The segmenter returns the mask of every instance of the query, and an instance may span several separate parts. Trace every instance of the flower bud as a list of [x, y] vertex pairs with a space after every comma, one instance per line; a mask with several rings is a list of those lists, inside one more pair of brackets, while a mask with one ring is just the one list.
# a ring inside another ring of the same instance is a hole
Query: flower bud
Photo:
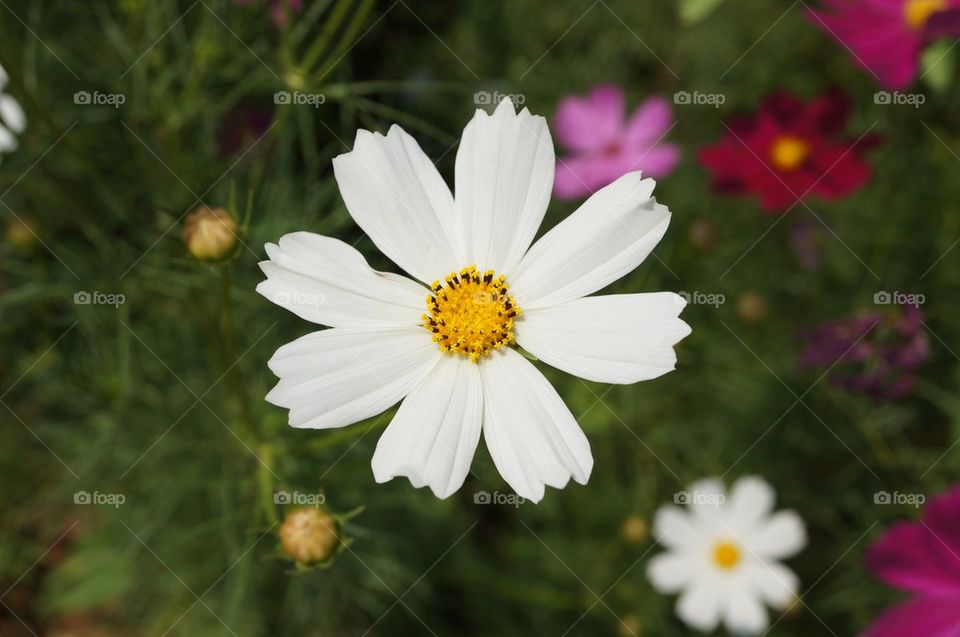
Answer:
[[688, 227], [688, 239], [693, 246], [707, 253], [714, 251], [719, 243], [719, 231], [715, 223], [708, 219], [695, 219]]
[[280, 527], [279, 532], [283, 553], [302, 564], [315, 564], [325, 561], [332, 556], [339, 543], [337, 522], [326, 512], [314, 507], [306, 507], [292, 510], [285, 518]]
[[639, 637], [642, 633], [642, 624], [640, 620], [636, 615], [631, 614], [621, 618], [617, 628], [617, 633], [619, 637]]
[[754, 324], [762, 321], [768, 316], [769, 308], [766, 299], [761, 293], [753, 290], [748, 290], [738, 297], [736, 307], [736, 312], [740, 319], [746, 323]]
[[197, 209], [188, 215], [184, 225], [183, 234], [183, 240], [192, 256], [201, 261], [209, 263], [215, 263], [224, 260], [233, 254], [238, 244], [238, 226], [236, 221], [226, 209], [220, 208], [210, 208], [205, 206]]
[[621, 535], [624, 540], [631, 544], [639, 544], [645, 541], [649, 536], [649, 528], [647, 522], [640, 516], [636, 514], [630, 514], [624, 521], [621, 527]]
[[8, 223], [5, 230], [4, 235], [6, 242], [18, 250], [24, 252], [28, 252], [33, 248], [37, 241], [36, 226], [32, 219], [21, 216], [12, 218]]

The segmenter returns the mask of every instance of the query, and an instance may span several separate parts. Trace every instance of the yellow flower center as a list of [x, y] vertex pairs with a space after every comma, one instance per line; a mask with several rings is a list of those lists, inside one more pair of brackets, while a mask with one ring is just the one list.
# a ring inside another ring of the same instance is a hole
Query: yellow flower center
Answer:
[[947, 0], [906, 0], [904, 7], [904, 17], [908, 25], [914, 30], [918, 31], [922, 30], [931, 16], [933, 14], [947, 9]]
[[426, 298], [428, 312], [423, 315], [423, 327], [432, 332], [434, 341], [442, 351], [460, 354], [476, 362], [490, 351], [515, 342], [513, 330], [514, 320], [521, 312], [514, 297], [509, 296], [504, 276], [498, 276], [491, 269], [480, 274], [475, 265], [447, 275], [443, 283], [435, 281], [432, 286], [433, 294]]
[[732, 542], [726, 541], [721, 541], [716, 544], [713, 550], [713, 559], [715, 564], [720, 568], [724, 570], [731, 570], [739, 564], [742, 558], [741, 551], [738, 545]]
[[774, 140], [769, 152], [770, 159], [774, 166], [781, 170], [789, 172], [798, 169], [806, 160], [810, 152], [810, 145], [803, 139], [799, 137], [791, 135], [782, 135]]

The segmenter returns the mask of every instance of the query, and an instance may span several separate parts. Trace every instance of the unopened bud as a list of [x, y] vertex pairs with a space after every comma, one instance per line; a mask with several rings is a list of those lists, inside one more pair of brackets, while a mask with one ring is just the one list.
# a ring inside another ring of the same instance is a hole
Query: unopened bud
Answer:
[[640, 515], [632, 514], [625, 519], [621, 528], [621, 536], [627, 542], [633, 544], [640, 544], [649, 538], [649, 527], [646, 521]]
[[320, 509], [311, 507], [304, 507], [292, 511], [285, 517], [279, 531], [283, 553], [303, 564], [313, 564], [323, 562], [332, 556], [339, 543], [337, 522], [329, 515]]
[[761, 293], [753, 290], [748, 290], [741, 295], [737, 300], [736, 311], [740, 319], [747, 323], [753, 324], [761, 322], [767, 317], [769, 309], [766, 299]]
[[635, 615], [630, 614], [620, 619], [617, 630], [618, 637], [640, 637], [642, 633], [642, 625], [640, 619]]
[[715, 223], [708, 219], [696, 219], [688, 226], [688, 239], [693, 246], [705, 252], [711, 252], [715, 250], [719, 242], [719, 231]]
[[32, 219], [21, 216], [11, 218], [5, 229], [4, 236], [6, 242], [18, 250], [25, 252], [29, 251], [37, 242], [36, 227]]
[[236, 221], [226, 209], [220, 208], [210, 208], [205, 206], [197, 209], [186, 218], [183, 231], [183, 240], [192, 256], [201, 261], [209, 263], [214, 263], [225, 260], [233, 254], [238, 244], [238, 226]]

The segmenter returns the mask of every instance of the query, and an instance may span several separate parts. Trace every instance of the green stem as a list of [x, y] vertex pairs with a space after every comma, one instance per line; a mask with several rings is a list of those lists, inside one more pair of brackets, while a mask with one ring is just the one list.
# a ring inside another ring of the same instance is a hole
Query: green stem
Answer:
[[221, 326], [223, 338], [224, 363], [228, 368], [229, 384], [236, 400], [239, 402], [239, 418], [243, 423], [246, 437], [257, 441], [257, 455], [259, 460], [256, 479], [259, 498], [266, 521], [272, 524], [278, 521], [276, 510], [273, 504], [274, 488], [272, 466], [272, 450], [254, 416], [240, 367], [237, 363], [234, 316], [231, 292], [231, 278], [228, 264], [224, 264], [219, 267], [221, 287]]
[[257, 477], [260, 502], [266, 519], [271, 525], [280, 522], [274, 502], [274, 487], [272, 471], [273, 462], [272, 449], [268, 443], [261, 443], [258, 448], [258, 455], [260, 460]]

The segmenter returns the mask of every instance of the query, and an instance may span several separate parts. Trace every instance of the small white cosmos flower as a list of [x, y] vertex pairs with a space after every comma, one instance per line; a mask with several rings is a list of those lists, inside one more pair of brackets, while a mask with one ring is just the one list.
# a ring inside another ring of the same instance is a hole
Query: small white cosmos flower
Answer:
[[26, 128], [26, 117], [22, 108], [17, 100], [5, 92], [9, 77], [1, 65], [0, 68], [0, 157], [15, 150], [18, 146], [17, 135], [21, 134]]
[[722, 622], [732, 634], [759, 634], [768, 628], [769, 620], [764, 604], [780, 609], [788, 608], [796, 599], [799, 583], [797, 576], [778, 561], [798, 553], [806, 545], [806, 532], [801, 518], [793, 511], [773, 512], [775, 494], [770, 485], [758, 477], [743, 477], [734, 484], [728, 495], [720, 481], [709, 479], [694, 484], [679, 498], [687, 509], [671, 505], [662, 507], [656, 514], [654, 530], [657, 541], [669, 549], [650, 560], [647, 572], [652, 585], [661, 593], [680, 593], [676, 609], [678, 616], [690, 626], [704, 632], [711, 632]]
[[268, 364], [280, 380], [266, 400], [289, 409], [290, 425], [301, 428], [337, 428], [369, 418], [404, 400], [377, 445], [371, 465], [377, 483], [405, 475], [415, 487], [429, 486], [436, 496], [444, 499], [463, 485], [481, 434], [503, 479], [522, 497], [539, 502], [547, 485], [562, 489], [571, 478], [585, 485], [594, 465], [588, 441], [556, 391], [531, 362], [512, 347], [516, 344], [556, 368], [596, 382], [631, 383], [657, 377], [675, 368], [673, 345], [691, 331], [678, 317], [685, 303], [676, 293], [587, 296], [632, 271], [653, 250], [667, 229], [671, 213], [651, 196], [655, 183], [631, 172], [595, 194], [574, 213], [530, 246], [547, 209], [554, 178], [555, 154], [546, 121], [503, 100], [491, 116], [479, 109], [464, 130], [455, 164], [456, 198], [413, 138], [396, 125], [385, 135], [358, 130], [353, 150], [333, 159], [335, 176], [349, 213], [380, 250], [414, 279], [372, 270], [358, 251], [336, 239], [304, 232], [291, 233], [265, 248], [270, 259], [259, 264], [267, 277], [256, 290], [306, 320], [333, 328], [314, 332], [279, 348]]

